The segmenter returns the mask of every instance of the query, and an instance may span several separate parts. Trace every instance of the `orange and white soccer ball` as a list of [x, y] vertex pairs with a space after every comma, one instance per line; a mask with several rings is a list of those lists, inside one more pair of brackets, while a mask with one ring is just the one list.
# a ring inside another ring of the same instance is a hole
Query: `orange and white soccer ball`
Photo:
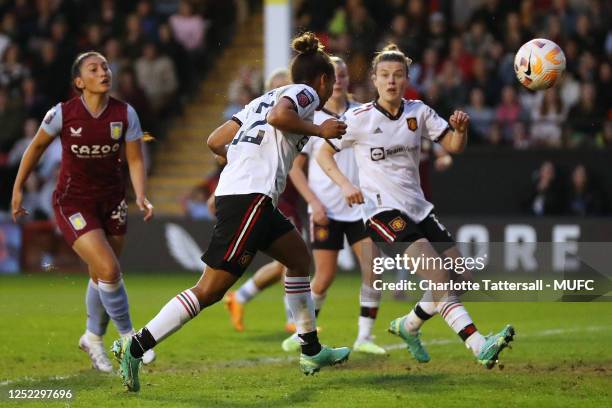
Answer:
[[514, 62], [514, 68], [517, 78], [521, 84], [531, 90], [540, 90], [547, 89], [555, 85], [562, 75], [566, 67], [566, 59], [564, 54], [560, 47], [555, 43], [547, 39], [534, 39], [522, 45], [516, 54]]

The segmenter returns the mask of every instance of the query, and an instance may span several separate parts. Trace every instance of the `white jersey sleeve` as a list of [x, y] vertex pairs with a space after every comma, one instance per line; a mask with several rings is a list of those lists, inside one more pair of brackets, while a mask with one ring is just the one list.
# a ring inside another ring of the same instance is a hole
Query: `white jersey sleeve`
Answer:
[[312, 157], [314, 148], [315, 142], [318, 139], [312, 136], [304, 146], [300, 153], [310, 157]]
[[42, 129], [49, 135], [53, 137], [57, 136], [61, 131], [63, 123], [62, 114], [62, 107], [60, 102], [47, 112], [40, 127]]
[[422, 136], [432, 141], [437, 142], [444, 133], [450, 128], [448, 122], [444, 119], [439, 116], [431, 107], [425, 105], [423, 116], [424, 120], [425, 126]]
[[279, 98], [285, 97], [291, 100], [300, 118], [307, 118], [314, 114], [320, 103], [320, 100], [316, 92], [313, 92], [313, 89], [304, 85], [294, 85], [281, 88]]
[[236, 121], [240, 126], [246, 122], [248, 114], [248, 111], [249, 105], [246, 105], [244, 108], [232, 116], [232, 120]]

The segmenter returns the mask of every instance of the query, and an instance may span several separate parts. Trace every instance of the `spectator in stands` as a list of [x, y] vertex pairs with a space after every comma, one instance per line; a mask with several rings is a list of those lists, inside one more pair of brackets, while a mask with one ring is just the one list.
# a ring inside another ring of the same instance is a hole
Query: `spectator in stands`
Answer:
[[226, 108], [223, 114], [223, 120], [230, 120], [234, 115], [240, 111], [252, 100], [257, 96], [252, 93], [249, 87], [243, 86], [238, 92], [238, 94], [235, 100], [231, 100], [229, 105]]
[[469, 83], [469, 88], [479, 87], [483, 92], [484, 96], [484, 104], [490, 107], [494, 106], [498, 103], [500, 96], [500, 90], [499, 81], [496, 76], [495, 72], [489, 69], [483, 57], [476, 57], [473, 62], [472, 69], [472, 79]]
[[584, 165], [579, 164], [572, 171], [568, 198], [566, 206], [566, 210], [568, 214], [580, 216], [595, 215], [602, 215], [604, 211], [604, 201], [602, 191], [593, 186], [588, 173]]
[[581, 87], [579, 103], [569, 111], [567, 123], [569, 128], [568, 145], [570, 147], [593, 146], [595, 143], [595, 136], [598, 130], [600, 130], [603, 120], [603, 116], [600, 109], [597, 105], [596, 100], [596, 91], [593, 83], [584, 83]]
[[143, 90], [139, 87], [134, 70], [129, 67], [125, 67], [119, 74], [115, 82], [117, 82], [117, 94], [118, 98], [130, 104], [138, 113], [143, 129], [150, 130], [153, 134], [157, 134], [157, 123], [148, 100]]
[[10, 44], [6, 49], [0, 61], [0, 86], [6, 89], [12, 97], [17, 95], [22, 81], [29, 76], [29, 71], [26, 66], [23, 65], [20, 60], [20, 50], [17, 44]]
[[466, 51], [475, 56], [485, 56], [493, 45], [494, 39], [491, 33], [487, 32], [485, 25], [482, 21], [476, 21], [469, 27], [469, 31], [464, 34], [463, 39]]
[[40, 61], [35, 64], [33, 74], [41, 88], [41, 91], [47, 96], [49, 100], [58, 100], [63, 101], [68, 93], [69, 85], [69, 79], [66, 73], [68, 70], [66, 63], [58, 58], [56, 47], [52, 41], [48, 40], [43, 42], [40, 54]]
[[23, 107], [17, 103], [19, 101], [11, 100], [6, 89], [0, 87], [0, 124], [2, 124], [0, 130], [0, 155], [8, 153], [11, 148], [20, 135], [23, 116]]
[[145, 44], [142, 57], [138, 58], [135, 65], [137, 79], [139, 84], [144, 91], [150, 104], [154, 114], [167, 113], [172, 107], [178, 86], [174, 65], [171, 59], [164, 55], [159, 55], [157, 45], [151, 41]]
[[505, 140], [512, 140], [512, 128], [514, 123], [522, 119], [524, 114], [518, 101], [515, 89], [509, 85], [505, 85], [502, 90], [501, 102], [496, 109], [496, 119], [500, 124], [503, 136]]
[[429, 34], [427, 37], [427, 46], [436, 50], [440, 55], [446, 55], [448, 48], [448, 32], [446, 19], [441, 12], [434, 12], [429, 19]]
[[141, 51], [144, 45], [145, 39], [142, 31], [142, 27], [140, 17], [134, 13], [127, 16], [126, 23], [125, 22], [126, 32], [124, 36], [123, 48], [124, 54], [131, 60], [135, 60], [141, 55]]
[[21, 88], [21, 98], [26, 116], [36, 118], [41, 120], [50, 105], [49, 101], [45, 95], [38, 92], [38, 87], [36, 82], [33, 78], [29, 77], [22, 81]]
[[566, 111], [561, 100], [558, 88], [551, 88], [537, 95], [536, 105], [531, 111], [531, 118], [532, 122], [531, 129], [532, 140], [534, 145], [544, 147], [551, 147], [558, 148], [562, 146], [562, 126], [566, 118]]
[[470, 104], [463, 109], [470, 116], [470, 133], [477, 142], [485, 142], [489, 133], [490, 128], [495, 118], [495, 114], [493, 110], [485, 105], [485, 99], [483, 90], [480, 88], [473, 88], [470, 93]]
[[[104, 54], [108, 62], [108, 65], [111, 71], [114, 78], [118, 77], [119, 74], [122, 70], [129, 62], [122, 55], [121, 43], [115, 38], [110, 37], [106, 42], [104, 46]], [[112, 90], [116, 91], [118, 83], [117, 81], [112, 81]]]
[[238, 96], [242, 88], [247, 87], [252, 94], [261, 94], [262, 86], [261, 80], [262, 76], [259, 70], [251, 66], [245, 65], [240, 68], [238, 76], [230, 82], [228, 89], [228, 96], [229, 100], [233, 101], [238, 99]]
[[208, 22], [203, 19], [201, 15], [195, 13], [194, 8], [191, 2], [187, 0], [180, 0], [178, 12], [170, 17], [169, 22], [173, 32], [174, 37], [178, 43], [182, 45], [187, 52], [193, 55], [198, 55], [203, 51], [205, 44], [205, 34], [208, 27]]
[[159, 20], [157, 16], [153, 13], [152, 5], [150, 0], [140, 0], [137, 5], [136, 12], [140, 18], [143, 34], [150, 40], [156, 40], [158, 35]]
[[534, 182], [528, 203], [528, 209], [530, 213], [540, 216], [547, 215], [558, 215], [563, 213], [564, 209], [564, 203], [562, 191], [562, 185], [557, 176], [555, 167], [551, 161], [544, 161], [534, 176]]

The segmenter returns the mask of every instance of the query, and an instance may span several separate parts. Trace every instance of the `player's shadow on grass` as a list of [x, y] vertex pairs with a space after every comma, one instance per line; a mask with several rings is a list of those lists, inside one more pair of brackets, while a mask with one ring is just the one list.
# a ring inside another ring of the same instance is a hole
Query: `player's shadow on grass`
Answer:
[[434, 390], [441, 383], [448, 382], [450, 375], [439, 373], [409, 373], [367, 375], [353, 378], [343, 378], [336, 380], [330, 381], [330, 385], [336, 385], [355, 388], [366, 387], [371, 387], [379, 389], [383, 388], [390, 391], [394, 390], [405, 389], [408, 385], [412, 390], [417, 389], [421, 391], [430, 390]]
[[311, 387], [307, 386], [293, 392], [285, 394], [283, 397], [271, 397], [264, 395], [259, 395], [255, 389], [251, 395], [252, 401], [244, 402], [234, 401], [229, 393], [224, 399], [206, 394], [205, 389], [200, 396], [173, 394], [169, 394], [149, 396], [142, 392], [138, 396], [140, 400], [147, 400], [151, 402], [157, 402], [169, 407], [182, 404], [192, 404], [199, 407], [232, 408], [238, 407], [243, 408], [255, 408], [284, 407], [309, 403], [313, 395], [313, 391]]

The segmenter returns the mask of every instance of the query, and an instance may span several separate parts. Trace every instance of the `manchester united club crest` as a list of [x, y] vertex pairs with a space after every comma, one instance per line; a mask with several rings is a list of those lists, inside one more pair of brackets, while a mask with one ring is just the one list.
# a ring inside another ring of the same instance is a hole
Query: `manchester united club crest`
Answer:
[[111, 122], [110, 125], [110, 134], [112, 139], [115, 140], [119, 140], [122, 135], [123, 131], [123, 122]]
[[416, 118], [414, 117], [409, 117], [411, 118], [407, 118], [407, 123], [409, 130], [414, 131], [416, 131], [418, 127]]
[[329, 231], [328, 227], [324, 226], [317, 226], [315, 229], [315, 239], [318, 241], [324, 241], [328, 239], [329, 235]]
[[389, 222], [389, 226], [396, 232], [398, 232], [404, 230], [406, 226], [406, 222], [403, 218], [398, 216]]
[[238, 264], [242, 267], [245, 267], [250, 264], [250, 263], [252, 259], [252, 254], [246, 252], [242, 254], [238, 260]]

